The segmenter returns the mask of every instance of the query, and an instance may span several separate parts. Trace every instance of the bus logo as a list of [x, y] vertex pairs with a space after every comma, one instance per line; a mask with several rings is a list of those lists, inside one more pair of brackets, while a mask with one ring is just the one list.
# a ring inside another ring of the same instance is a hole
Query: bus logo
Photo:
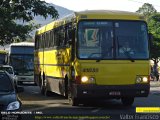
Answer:
[[86, 72], [99, 72], [99, 69], [97, 68], [85, 68], [81, 71]]

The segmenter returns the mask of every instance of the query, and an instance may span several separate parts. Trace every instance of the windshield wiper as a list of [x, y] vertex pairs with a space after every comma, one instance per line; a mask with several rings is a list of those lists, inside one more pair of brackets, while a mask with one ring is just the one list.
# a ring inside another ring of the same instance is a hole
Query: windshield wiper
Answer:
[[125, 54], [130, 61], [131, 59], [131, 62], [135, 62], [135, 61], [131, 56], [129, 51], [124, 50], [124, 56]]

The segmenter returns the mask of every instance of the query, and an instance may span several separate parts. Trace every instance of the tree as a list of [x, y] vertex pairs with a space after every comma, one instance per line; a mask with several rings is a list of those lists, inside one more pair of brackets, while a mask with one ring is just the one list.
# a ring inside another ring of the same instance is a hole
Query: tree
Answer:
[[154, 34], [153, 35], [153, 39], [152, 43], [153, 43], [151, 46], [151, 59], [155, 62], [153, 63], [158, 63], [160, 60], [160, 14], [158, 13], [151, 15], [148, 19], [148, 25], [150, 33]]
[[142, 7], [139, 8], [136, 12], [137, 12], [144, 15], [146, 18], [147, 20], [149, 16], [155, 13], [157, 13], [157, 11], [153, 6], [153, 5], [148, 3], [144, 3], [142, 6]]
[[152, 4], [147, 3], [143, 3], [145, 4], [136, 11], [137, 12], [143, 14], [145, 17], [148, 25], [149, 33], [152, 33], [153, 37], [153, 39], [150, 50], [151, 50], [151, 59], [155, 62], [153, 63], [158, 63], [160, 60], [160, 13], [157, 13], [156, 9], [152, 6]]
[[[58, 17], [58, 13], [56, 9], [52, 6], [45, 2], [40, 0], [0, 0], [0, 45], [8, 44], [9, 43], [13, 42], [15, 38], [18, 38], [22, 40], [25, 40], [31, 31], [38, 27], [40, 25], [36, 25], [33, 21], [34, 17], [35, 16], [39, 15], [44, 17], [45, 18], [50, 15], [53, 19], [57, 19]], [[26, 24], [18, 24], [17, 20], [24, 20], [22, 21]]]

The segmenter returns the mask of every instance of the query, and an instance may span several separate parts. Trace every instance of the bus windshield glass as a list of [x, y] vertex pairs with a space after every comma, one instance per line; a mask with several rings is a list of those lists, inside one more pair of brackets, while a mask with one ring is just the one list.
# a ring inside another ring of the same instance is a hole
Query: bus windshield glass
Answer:
[[12, 46], [11, 49], [11, 53], [14, 54], [33, 54], [34, 50], [34, 47], [24, 46]]
[[7, 73], [0, 72], [0, 93], [4, 92], [2, 93], [6, 92], [9, 93], [7, 92], [12, 92], [14, 90], [10, 79], [6, 74]]
[[139, 21], [121, 21], [123, 20], [117, 21], [119, 20], [111, 21], [101, 21], [93, 20], [91, 21], [83, 21], [79, 22], [78, 29], [78, 44], [77, 42], [78, 50], [78, 58], [83, 59], [147, 59], [149, 58], [148, 39], [147, 27], [145, 22]]
[[12, 55], [10, 58], [11, 63], [13, 67], [18, 74], [19, 75], [30, 75], [28, 76], [33, 75], [33, 62], [34, 56], [32, 55]]
[[0, 64], [4, 64], [6, 61], [6, 59], [7, 55], [5, 54], [0, 54]]

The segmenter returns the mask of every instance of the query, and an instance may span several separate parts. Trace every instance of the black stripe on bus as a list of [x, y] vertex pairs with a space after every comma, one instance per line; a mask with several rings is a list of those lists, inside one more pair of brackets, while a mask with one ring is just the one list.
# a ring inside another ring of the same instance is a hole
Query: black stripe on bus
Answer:
[[51, 76], [46, 76], [46, 78], [48, 78], [56, 80], [60, 80], [65, 79], [63, 77], [59, 77]]

